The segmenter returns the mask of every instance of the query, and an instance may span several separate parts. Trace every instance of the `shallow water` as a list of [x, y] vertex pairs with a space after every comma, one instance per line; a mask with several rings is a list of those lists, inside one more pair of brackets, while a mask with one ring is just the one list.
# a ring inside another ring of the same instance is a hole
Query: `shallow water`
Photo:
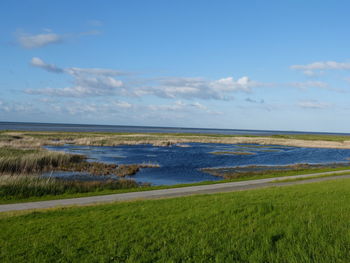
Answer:
[[[231, 144], [189, 143], [187, 147], [179, 147], [179, 145], [175, 145], [168, 147], [163, 147], [148, 145], [95, 146], [79, 146], [75, 145], [55, 146], [46, 146], [47, 149], [87, 155], [89, 161], [99, 161], [108, 163], [123, 164], [157, 163], [162, 167], [158, 168], [145, 168], [135, 175], [129, 178], [133, 178], [139, 182], [146, 182], [155, 185], [167, 185], [185, 183], [191, 183], [212, 180], [218, 180], [222, 179], [200, 171], [200, 168], [211, 167], [226, 167], [256, 165], [287, 165], [299, 163], [319, 164], [334, 163], [345, 163], [349, 161], [350, 153], [350, 149], [336, 149], [306, 148], [282, 146], [271, 145], [265, 146], [250, 144], [239, 145]], [[60, 175], [60, 172], [54, 172], [52, 176], [63, 176], [67, 178], [73, 174], [65, 173]], [[212, 152], [233, 152], [237, 154], [212, 154]], [[239, 155], [240, 152], [253, 154]], [[79, 174], [80, 178], [84, 175]]]

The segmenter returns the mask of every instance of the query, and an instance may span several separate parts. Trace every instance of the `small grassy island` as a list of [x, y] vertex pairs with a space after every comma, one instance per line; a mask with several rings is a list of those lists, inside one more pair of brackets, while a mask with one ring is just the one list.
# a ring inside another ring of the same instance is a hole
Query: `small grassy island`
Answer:
[[213, 154], [218, 155], [228, 155], [226, 154], [231, 155], [253, 155], [256, 153], [246, 152], [239, 152], [223, 151], [218, 151], [214, 152], [210, 152]]

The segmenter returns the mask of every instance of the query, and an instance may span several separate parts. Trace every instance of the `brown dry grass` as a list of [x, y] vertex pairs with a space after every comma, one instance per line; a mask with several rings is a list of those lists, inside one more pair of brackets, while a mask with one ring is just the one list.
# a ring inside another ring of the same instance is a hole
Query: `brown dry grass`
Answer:
[[72, 132], [68, 133], [60, 132], [0, 132], [0, 147], [29, 148], [39, 148], [44, 145], [55, 145], [72, 144], [83, 145], [106, 146], [126, 145], [149, 144], [157, 146], [167, 146], [175, 144], [184, 144], [193, 142], [202, 143], [244, 144], [276, 145], [280, 145], [302, 147], [329, 148], [350, 149], [350, 137], [330, 136], [283, 136], [286, 138], [281, 138], [277, 136], [256, 137], [233, 136], [181, 134], [124, 134], [102, 133], [82, 133]]

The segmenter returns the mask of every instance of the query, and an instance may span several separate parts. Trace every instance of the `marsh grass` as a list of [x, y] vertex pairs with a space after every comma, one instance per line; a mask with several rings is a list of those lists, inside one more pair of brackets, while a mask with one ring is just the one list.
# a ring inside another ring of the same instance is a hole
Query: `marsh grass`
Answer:
[[54, 152], [41, 149], [21, 149], [6, 147], [0, 149], [0, 174], [30, 174], [53, 171], [87, 172], [93, 175], [108, 175], [113, 174], [122, 177], [134, 175], [142, 168], [155, 168], [160, 166], [154, 163], [132, 164], [119, 165], [113, 164], [108, 164], [97, 162], [87, 162], [85, 156], [81, 155], [76, 155], [59, 152]]
[[97, 192], [107, 190], [127, 189], [140, 187], [140, 185], [133, 180], [129, 180], [123, 179], [117, 180], [93, 181], [83, 181], [63, 180], [50, 177], [44, 177], [29, 175], [4, 175], [0, 177], [0, 195], [2, 200], [20, 199], [32, 197], [40, 197], [48, 195], [56, 195], [80, 193]]
[[[235, 144], [240, 144], [245, 147], [250, 147], [249, 144], [259, 144], [262, 148], [265, 145], [285, 145], [301, 147], [341, 148], [350, 148], [350, 136], [338, 135], [305, 134], [289, 135], [279, 135], [265, 136], [243, 135], [196, 134], [184, 133], [147, 133], [143, 134], [131, 133], [88, 132], [62, 132], [18, 131], [4, 131], [0, 133], [0, 146], [20, 147], [39, 147], [45, 145], [54, 145], [73, 144], [82, 145], [105, 146], [127, 145], [150, 144], [156, 146], [170, 146], [176, 144], [182, 144], [194, 142], [201, 143], [212, 143]], [[260, 146], [252, 145], [256, 148]]]
[[200, 170], [215, 176], [221, 177], [229, 180], [245, 180], [258, 179], [278, 177], [317, 173], [337, 171], [350, 169], [349, 163], [342, 164], [332, 164], [322, 165], [300, 164], [291, 165], [283, 166], [255, 166], [237, 167], [215, 168], [204, 168]]
[[75, 155], [67, 154], [59, 152], [51, 152], [46, 150], [36, 149], [20, 149], [8, 147], [3, 147], [5, 148], [0, 148], [0, 174], [8, 173], [11, 174], [25, 174], [43, 172], [53, 170], [58, 167], [71, 163], [76, 163], [81, 162], [86, 158], [81, 155]]
[[81, 172], [85, 172], [89, 173], [93, 175], [110, 175], [112, 174], [120, 177], [131, 176], [137, 173], [142, 168], [156, 168], [161, 167], [157, 164], [152, 163], [134, 164], [122, 164], [118, 165], [114, 164], [109, 164], [97, 162], [90, 162], [84, 161], [82, 162], [69, 162], [62, 165], [58, 166], [56, 170], [64, 171]]
[[249, 152], [239, 151], [234, 152], [228, 151], [213, 151], [215, 152], [211, 152], [211, 154], [218, 155], [255, 155], [256, 153]]
[[284, 139], [288, 139], [307, 140], [315, 140], [328, 141], [341, 142], [348, 141], [350, 140], [350, 136], [348, 135], [335, 135], [315, 134], [300, 134], [290, 135], [286, 135], [276, 134], [278, 135], [274, 135], [268, 136], [272, 138]]

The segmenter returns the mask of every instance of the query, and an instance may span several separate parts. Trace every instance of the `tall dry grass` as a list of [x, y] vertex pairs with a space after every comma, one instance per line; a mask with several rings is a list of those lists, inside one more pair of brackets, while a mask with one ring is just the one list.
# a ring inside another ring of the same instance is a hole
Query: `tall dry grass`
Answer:
[[134, 188], [142, 186], [137, 183], [133, 180], [127, 180], [123, 179], [117, 180], [95, 181], [79, 181], [63, 180], [51, 177], [44, 177], [29, 175], [2, 175], [0, 178], [0, 196], [2, 200], [19, 199], [34, 197], [39, 197], [49, 195], [57, 195], [75, 193], [95, 192], [105, 190], [112, 190]]
[[57, 152], [52, 152], [44, 150], [32, 149], [20, 149], [5, 147], [0, 149], [0, 174], [8, 173], [9, 174], [21, 174], [36, 173], [40, 172], [49, 171], [57, 167], [70, 163], [75, 163], [83, 161], [84, 157], [80, 155], [73, 155]]

